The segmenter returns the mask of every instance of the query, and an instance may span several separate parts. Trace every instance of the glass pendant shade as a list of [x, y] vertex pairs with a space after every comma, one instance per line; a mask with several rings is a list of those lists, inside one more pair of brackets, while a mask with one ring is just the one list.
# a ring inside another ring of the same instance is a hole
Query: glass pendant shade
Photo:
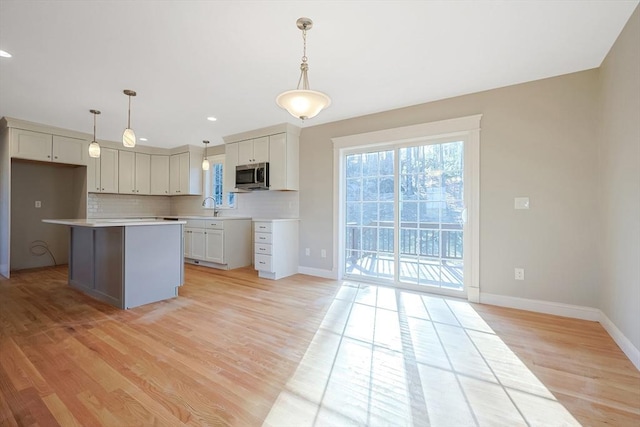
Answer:
[[99, 158], [101, 153], [101, 149], [100, 146], [97, 141], [96, 142], [95, 140], [90, 143], [88, 149], [90, 158]]
[[204, 158], [202, 164], [202, 170], [206, 171], [210, 169], [210, 164], [207, 158]]
[[135, 147], [136, 143], [136, 138], [135, 134], [133, 130], [129, 128], [128, 128], [124, 131], [122, 140], [124, 147], [132, 148]]
[[293, 116], [303, 120], [313, 118], [322, 110], [332, 104], [330, 99], [325, 93], [309, 90], [293, 90], [284, 92], [276, 98], [276, 103], [282, 108], [286, 110]]
[[303, 40], [303, 51], [302, 62], [300, 66], [300, 75], [296, 89], [283, 92], [275, 99], [278, 106], [288, 111], [292, 116], [303, 120], [313, 118], [325, 108], [331, 104], [331, 99], [325, 94], [321, 92], [310, 90], [308, 75], [308, 58], [306, 54], [306, 37], [307, 31], [311, 29], [313, 25], [312, 19], [301, 17], [296, 22], [297, 27], [302, 30]]

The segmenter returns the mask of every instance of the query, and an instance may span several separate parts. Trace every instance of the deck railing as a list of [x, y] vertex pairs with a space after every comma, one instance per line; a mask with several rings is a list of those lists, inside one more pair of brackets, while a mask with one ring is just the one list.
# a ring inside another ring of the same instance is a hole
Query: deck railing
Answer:
[[[463, 253], [463, 234], [461, 224], [457, 223], [436, 224], [428, 223], [416, 223], [402, 222], [400, 230], [400, 254], [447, 259], [462, 259]], [[347, 224], [346, 243], [347, 258], [356, 259], [361, 257], [363, 252], [394, 253], [394, 229], [391, 222], [372, 222], [363, 227], [353, 224]]]

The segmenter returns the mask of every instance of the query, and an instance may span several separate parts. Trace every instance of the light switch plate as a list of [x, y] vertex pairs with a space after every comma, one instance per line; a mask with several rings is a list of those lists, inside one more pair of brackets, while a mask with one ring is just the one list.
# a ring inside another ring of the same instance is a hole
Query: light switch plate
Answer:
[[528, 197], [516, 197], [514, 200], [514, 208], [517, 209], [529, 209], [530, 206]]

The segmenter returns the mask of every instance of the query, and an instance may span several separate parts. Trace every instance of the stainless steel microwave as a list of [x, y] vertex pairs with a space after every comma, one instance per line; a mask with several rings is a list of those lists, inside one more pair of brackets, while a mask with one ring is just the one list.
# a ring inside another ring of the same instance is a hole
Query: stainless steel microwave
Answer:
[[267, 162], [252, 164], [236, 166], [235, 180], [236, 188], [243, 190], [269, 190], [269, 163]]

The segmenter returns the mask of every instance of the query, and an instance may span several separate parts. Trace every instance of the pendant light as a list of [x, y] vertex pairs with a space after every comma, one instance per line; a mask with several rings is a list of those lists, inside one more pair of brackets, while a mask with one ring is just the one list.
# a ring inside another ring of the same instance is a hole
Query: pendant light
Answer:
[[99, 158], [101, 153], [101, 149], [99, 144], [96, 139], [96, 116], [102, 113], [97, 110], [92, 110], [89, 111], [94, 115], [93, 125], [93, 139], [88, 148], [89, 156], [92, 158]]
[[[293, 116], [303, 120], [312, 118], [318, 114], [321, 110], [328, 107], [331, 103], [331, 99], [325, 93], [310, 90], [308, 79], [308, 66], [306, 52], [306, 32], [312, 28], [313, 24], [312, 19], [301, 17], [296, 22], [298, 28], [302, 30], [303, 42], [303, 53], [301, 67], [300, 65], [301, 72], [296, 90], [287, 91], [282, 93], [276, 98], [276, 102], [281, 108], [285, 109]], [[302, 90], [300, 87], [302, 82]]]
[[134, 132], [130, 125], [130, 118], [131, 96], [136, 97], [136, 92], [132, 90], [124, 90], [123, 93], [129, 97], [128, 120], [127, 128], [124, 131], [122, 140], [125, 147], [131, 148], [135, 147], [136, 143], [136, 137]]
[[209, 170], [210, 166], [210, 164], [207, 158], [207, 154], [206, 156], [207, 150], [207, 146], [209, 143], [210, 142], [206, 140], [202, 140], [205, 145], [204, 154], [202, 164], [202, 170], [206, 171]]

